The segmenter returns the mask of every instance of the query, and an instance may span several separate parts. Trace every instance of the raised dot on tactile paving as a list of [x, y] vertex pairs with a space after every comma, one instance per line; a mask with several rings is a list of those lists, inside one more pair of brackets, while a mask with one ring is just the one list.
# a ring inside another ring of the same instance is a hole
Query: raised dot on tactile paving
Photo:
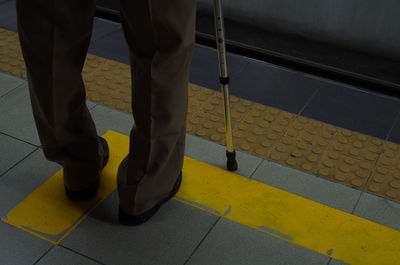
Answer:
[[302, 152], [301, 152], [297, 150], [293, 150], [291, 153], [292, 156], [295, 157], [301, 157], [302, 156]]
[[294, 129], [299, 130], [303, 130], [304, 127], [300, 124], [296, 124], [292, 127], [294, 127]]
[[251, 116], [254, 117], [259, 117], [260, 116], [260, 112], [256, 111], [252, 111], [254, 112], [251, 112]]
[[210, 139], [214, 141], [218, 141], [222, 138], [218, 135], [212, 135], [211, 134]]
[[308, 136], [309, 135], [304, 135], [302, 138], [303, 140], [307, 142], [311, 142], [312, 141], [312, 137]]
[[400, 181], [395, 181], [397, 180], [390, 182], [390, 186], [393, 188], [398, 189], [400, 189]]
[[303, 164], [302, 167], [304, 170], [308, 171], [312, 170], [313, 166], [311, 164], [305, 163], [307, 164]]
[[270, 124], [267, 122], [263, 121], [259, 123], [258, 126], [264, 129], [269, 127]]
[[368, 171], [362, 170], [357, 170], [356, 173], [357, 176], [362, 178], [366, 178], [368, 175]]
[[345, 181], [346, 180], [346, 176], [343, 174], [338, 173], [338, 174], [335, 175], [335, 179], [341, 181]]
[[389, 159], [385, 157], [382, 157], [379, 162], [383, 165], [388, 166], [392, 165], [395, 161], [393, 159]]
[[327, 146], [328, 144], [328, 142], [322, 139], [321, 139], [317, 141], [318, 145], [322, 146], [323, 147]]
[[270, 158], [274, 160], [280, 160], [280, 155], [275, 153], [271, 153]]
[[389, 197], [393, 199], [397, 197], [398, 195], [398, 193], [394, 191], [390, 190], [385, 193], [388, 197]]
[[331, 133], [327, 132], [322, 132], [322, 137], [326, 139], [330, 139], [332, 137]]
[[321, 169], [320, 168], [319, 173], [321, 176], [325, 176], [325, 177], [329, 175], [329, 170], [327, 169], [323, 169], [325, 168]]
[[395, 156], [394, 152], [390, 151], [386, 151], [382, 154], [386, 157], [389, 158], [394, 158]]
[[256, 141], [256, 137], [250, 136], [249, 138], [248, 136], [246, 140], [251, 143], [257, 142]]
[[272, 128], [274, 132], [279, 133], [283, 133], [283, 129], [279, 126], [275, 126], [277, 125], [273, 126], [273, 128]]
[[233, 134], [233, 136], [238, 138], [242, 137], [242, 133], [238, 132], [239, 131], [234, 131]]
[[266, 115], [265, 117], [264, 115], [264, 120], [272, 122], [274, 119], [274, 117], [270, 115]]
[[345, 172], [345, 173], [350, 172], [350, 168], [349, 167], [345, 165], [341, 165], [339, 168], [340, 171]]
[[318, 159], [318, 157], [314, 155], [309, 155], [307, 158], [308, 161], [312, 162], [316, 162]]
[[272, 140], [276, 140], [279, 136], [275, 134], [271, 133], [268, 133], [267, 136], [268, 139]]
[[290, 158], [286, 160], [286, 163], [291, 166], [295, 166], [296, 164], [296, 160], [295, 160], [291, 158]]
[[309, 122], [308, 121], [306, 118], [302, 117], [298, 117], [298, 121], [301, 123], [305, 124]]
[[359, 135], [361, 134], [357, 135], [357, 139], [361, 141], [366, 141], [367, 139], [368, 138], [364, 135]]
[[368, 189], [371, 191], [376, 193], [380, 191], [379, 186], [372, 184], [373, 185], [369, 185]]
[[335, 160], [339, 158], [339, 154], [335, 152], [329, 152], [328, 155], [328, 157]]
[[368, 149], [368, 151], [375, 153], [378, 153], [379, 151], [378, 147], [374, 146], [370, 146]]
[[386, 143], [386, 147], [391, 150], [396, 151], [398, 147], [397, 146], [396, 144], [390, 143]]
[[315, 154], [321, 154], [322, 153], [322, 149], [321, 149], [317, 147], [316, 147], [312, 149], [312, 152]]
[[372, 154], [365, 154], [364, 156], [366, 160], [370, 161], [374, 161], [376, 157], [376, 156]]
[[355, 163], [354, 159], [350, 158], [351, 157], [346, 157], [344, 160], [345, 163], [349, 165], [353, 165]]
[[238, 127], [238, 129], [244, 131], [248, 130], [249, 127], [247, 125], [243, 124], [239, 124]]
[[211, 116], [210, 119], [211, 121], [215, 122], [220, 121], [220, 118], [219, 118], [215, 116]]
[[246, 144], [241, 144], [240, 146], [242, 150], [246, 151], [250, 150], [250, 145]]
[[376, 169], [376, 173], [377, 172], [380, 174], [384, 175], [388, 173], [388, 169], [387, 169], [383, 167], [377, 167]]
[[343, 151], [344, 149], [344, 148], [341, 144], [335, 143], [333, 146], [333, 148], [337, 151]]
[[377, 139], [373, 139], [372, 142], [374, 145], [380, 145], [383, 143], [381, 141]]
[[262, 105], [257, 104], [256, 107], [256, 109], [261, 111], [266, 109], [266, 107]]
[[263, 141], [262, 144], [262, 146], [267, 147], [271, 147], [272, 145], [272, 143], [268, 141]]
[[196, 130], [196, 135], [201, 136], [205, 136], [206, 134], [206, 132], [202, 130], [198, 130], [197, 132]]
[[343, 133], [341, 134], [345, 136], [348, 137], [352, 136], [352, 132], [347, 130], [344, 130], [340, 133]]
[[221, 127], [216, 130], [220, 133], [225, 133], [225, 128], [223, 127]]
[[395, 172], [392, 174], [395, 179], [399, 179], [400, 181], [400, 172]]
[[283, 138], [282, 141], [283, 144], [287, 145], [291, 145], [293, 142], [293, 140], [289, 138]]
[[261, 155], [261, 156], [265, 155], [265, 151], [262, 149], [257, 149], [256, 152], [257, 155]]
[[212, 109], [215, 108], [211, 105], [208, 105], [204, 106], [204, 109], [208, 111], [214, 110]]
[[353, 186], [359, 187], [362, 186], [363, 182], [362, 181], [358, 179], [353, 179], [355, 180], [351, 180], [353, 181], [351, 182]]
[[334, 163], [333, 162], [329, 160], [325, 160], [324, 162], [323, 160], [323, 165], [330, 168], [334, 166]]
[[289, 123], [289, 122], [285, 120], [281, 120], [280, 119], [279, 124], [283, 126], [287, 126]]
[[350, 154], [354, 156], [357, 156], [361, 153], [359, 151], [353, 148], [350, 148], [349, 151]]
[[317, 128], [321, 128], [322, 127], [322, 123], [316, 121], [312, 121], [311, 125], [312, 123], [312, 127], [313, 126]]
[[301, 142], [296, 145], [299, 149], [303, 150], [307, 149], [307, 145], [304, 143]]
[[263, 131], [259, 129], [257, 129], [257, 128], [252, 131], [255, 135], [262, 135], [263, 133]]
[[373, 181], [375, 181], [377, 183], [383, 183], [384, 181], [384, 177], [383, 177], [379, 175], [375, 175], [374, 177], [373, 175]]
[[207, 129], [211, 129], [213, 126], [213, 124], [209, 122], [205, 122], [204, 124], [203, 122], [203, 127]]
[[269, 109], [269, 113], [274, 114], [272, 115], [276, 115], [279, 114], [279, 110], [271, 108]]
[[344, 137], [339, 137], [338, 140], [338, 142], [344, 144], [348, 143], [348, 140]]
[[278, 145], [280, 146], [278, 146], [275, 148], [277, 151], [282, 153], [286, 151], [286, 147], [284, 146]]

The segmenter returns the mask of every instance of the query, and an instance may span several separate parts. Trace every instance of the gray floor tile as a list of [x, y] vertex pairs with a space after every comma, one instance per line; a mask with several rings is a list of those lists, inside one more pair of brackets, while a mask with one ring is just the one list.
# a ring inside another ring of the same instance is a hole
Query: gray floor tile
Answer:
[[[2, 175], [14, 165], [21, 161], [25, 157], [35, 149], [38, 148], [31, 145], [20, 141], [0, 133], [0, 176]], [[1, 181], [1, 176], [0, 179]]]
[[241, 71], [237, 78], [230, 83], [230, 91], [232, 95], [255, 102], [287, 111], [293, 113], [298, 113], [305, 105], [318, 88], [315, 81], [301, 73], [293, 71], [260, 61], [250, 60], [243, 71]]
[[[206, 163], [220, 168], [226, 169], [226, 147], [200, 138], [198, 137], [187, 134], [186, 141], [186, 146], [185, 155], [192, 158]], [[262, 161], [262, 159], [248, 154], [240, 151], [236, 151], [237, 155], [238, 169], [235, 173], [246, 177], [250, 177], [254, 172], [258, 165], [259, 166]]]
[[92, 42], [91, 43], [89, 49], [89, 53], [109, 59], [117, 61], [123, 63], [128, 64], [130, 63], [129, 50], [127, 45], [125, 39], [122, 29], [118, 29]]
[[[190, 82], [202, 86], [212, 89], [216, 90], [220, 90], [219, 73], [219, 67], [217, 51], [211, 48], [202, 46], [200, 45], [196, 45], [191, 64], [190, 71]], [[235, 80], [237, 76], [245, 67], [248, 63], [245, 58], [240, 56], [228, 53], [227, 56], [227, 63], [229, 75], [231, 80]]]
[[38, 265], [92, 265], [96, 265], [100, 264], [83, 256], [62, 247], [56, 246], [53, 249], [43, 257], [37, 264]]
[[1, 236], [0, 243], [0, 264], [5, 265], [31, 265], [35, 263], [46, 251], [52, 247], [52, 244], [46, 241], [40, 239], [28, 233], [0, 221], [0, 232]]
[[135, 227], [128, 227], [118, 224], [117, 216], [118, 202], [118, 195], [115, 191], [111, 196], [104, 201], [98, 208], [65, 239], [60, 244], [109, 265], [116, 264], [161, 264], [165, 265], [169, 264], [178, 265], [183, 264], [218, 218], [208, 213], [174, 200], [172, 200], [163, 206], [155, 216], [143, 225]]
[[104, 134], [108, 130], [113, 130], [126, 135], [129, 135], [134, 122], [132, 115], [120, 112], [100, 105], [96, 105], [91, 111], [92, 116], [95, 122], [98, 134], [100, 135]]
[[15, 0], [11, 0], [0, 3], [0, 15], [1, 13], [0, 20], [0, 28], [2, 28], [16, 32], [17, 30], [17, 18], [16, 13]]
[[0, 73], [0, 97], [11, 91], [13, 89], [25, 82], [24, 80], [2, 73]]
[[332, 259], [328, 265], [351, 265], [347, 263], [345, 263], [345, 262], [333, 259]]
[[6, 95], [0, 98], [0, 113], [3, 113], [0, 116], [0, 132], [2, 132], [22, 140], [33, 144], [39, 146], [40, 143], [33, 117], [27, 84], [25, 84], [15, 89]]
[[334, 182], [294, 169], [283, 166], [272, 162], [264, 161], [262, 165], [257, 170], [252, 178], [266, 184], [315, 201], [343, 211], [351, 213], [358, 201], [361, 191], [356, 190]]
[[320, 89], [301, 114], [307, 117], [358, 132], [383, 139], [386, 139], [391, 128], [400, 109], [400, 101], [391, 97], [378, 95], [359, 90], [351, 87], [334, 83], [329, 83], [321, 81]]
[[217, 224], [197, 250], [187, 264], [190, 265], [204, 264], [211, 265], [233, 265], [237, 264], [268, 265], [314, 265], [323, 265], [328, 264], [329, 257], [323, 255], [285, 241], [245, 226], [223, 218]]
[[370, 194], [363, 192], [361, 196], [360, 200], [354, 212], [355, 215], [365, 218], [372, 221], [392, 228], [400, 231], [400, 203], [395, 202]]
[[[40, 142], [33, 116], [31, 106], [28, 87], [27, 84], [18, 87], [2, 97], [0, 97], [0, 113], [3, 113], [0, 116], [0, 132], [10, 135], [17, 138], [35, 145], [40, 146]], [[88, 101], [87, 104], [89, 109], [94, 107], [95, 103]]]
[[33, 153], [16, 166], [9, 171], [0, 178], [0, 217], [7, 219], [7, 213], [11, 210], [37, 188], [44, 183], [47, 179], [55, 174], [61, 167], [52, 162], [47, 162], [43, 154], [42, 150], [39, 149]]
[[91, 39], [92, 42], [97, 40], [116, 30], [121, 28], [121, 25], [117, 23], [111, 22], [103, 19], [97, 18], [95, 18], [93, 24], [93, 31]]

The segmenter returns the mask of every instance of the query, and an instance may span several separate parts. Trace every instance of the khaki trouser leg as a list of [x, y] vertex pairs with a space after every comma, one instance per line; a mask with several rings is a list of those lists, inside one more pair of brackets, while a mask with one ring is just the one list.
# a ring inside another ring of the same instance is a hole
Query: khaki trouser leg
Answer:
[[167, 197], [182, 170], [185, 144], [189, 70], [195, 42], [195, 14], [196, 4], [195, 0], [121, 0], [121, 10], [125, 35], [131, 52], [132, 80], [132, 106], [135, 125], [131, 131], [130, 152], [121, 165], [118, 174], [118, 186], [121, 210], [129, 214], [138, 215], [148, 210], [163, 198]]
[[99, 167], [100, 156], [95, 126], [86, 105], [85, 91], [81, 73], [90, 39], [95, 8], [95, 0], [69, 0], [65, 1], [47, 0], [17, 0], [18, 27], [21, 46], [27, 68], [29, 86], [33, 112], [42, 146], [47, 159], [57, 162], [64, 167], [65, 185], [72, 190], [78, 190], [86, 188], [95, 182]]

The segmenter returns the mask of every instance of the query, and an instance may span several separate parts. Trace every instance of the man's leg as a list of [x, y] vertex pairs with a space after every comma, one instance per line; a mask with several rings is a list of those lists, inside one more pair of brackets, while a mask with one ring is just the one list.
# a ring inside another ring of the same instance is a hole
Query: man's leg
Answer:
[[120, 208], [124, 213], [135, 216], [140, 215], [154, 207], [159, 201], [168, 197], [182, 169], [185, 144], [189, 70], [195, 43], [195, 28], [196, 0], [121, 0], [121, 10], [125, 35], [130, 49], [132, 73], [132, 106], [135, 125], [131, 132], [129, 156], [120, 165], [118, 176], [118, 188], [120, 199]]
[[101, 162], [103, 149], [99, 145], [95, 127], [86, 105], [86, 98], [84, 85], [81, 74], [91, 36], [93, 19], [95, 10], [95, 0], [69, 0], [65, 1], [47, 0], [17, 0], [18, 29], [21, 46], [27, 68], [29, 86], [33, 112], [41, 143], [47, 159], [57, 162], [64, 167], [64, 176], [66, 188], [75, 191], [84, 190], [96, 182]]

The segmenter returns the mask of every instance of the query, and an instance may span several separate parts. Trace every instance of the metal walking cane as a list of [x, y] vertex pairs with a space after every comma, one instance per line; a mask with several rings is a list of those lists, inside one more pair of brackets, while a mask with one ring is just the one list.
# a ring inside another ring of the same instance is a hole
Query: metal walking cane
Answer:
[[223, 95], [225, 114], [225, 121], [226, 135], [227, 149], [226, 153], [227, 159], [227, 168], [229, 171], [233, 171], [237, 170], [238, 166], [236, 158], [236, 153], [233, 146], [232, 126], [231, 119], [230, 105], [228, 83], [229, 85], [229, 78], [227, 69], [226, 56], [225, 39], [223, 18], [222, 11], [221, 0], [214, 0], [214, 15], [216, 35], [216, 39], [218, 55], [219, 66], [220, 74], [220, 82]]

